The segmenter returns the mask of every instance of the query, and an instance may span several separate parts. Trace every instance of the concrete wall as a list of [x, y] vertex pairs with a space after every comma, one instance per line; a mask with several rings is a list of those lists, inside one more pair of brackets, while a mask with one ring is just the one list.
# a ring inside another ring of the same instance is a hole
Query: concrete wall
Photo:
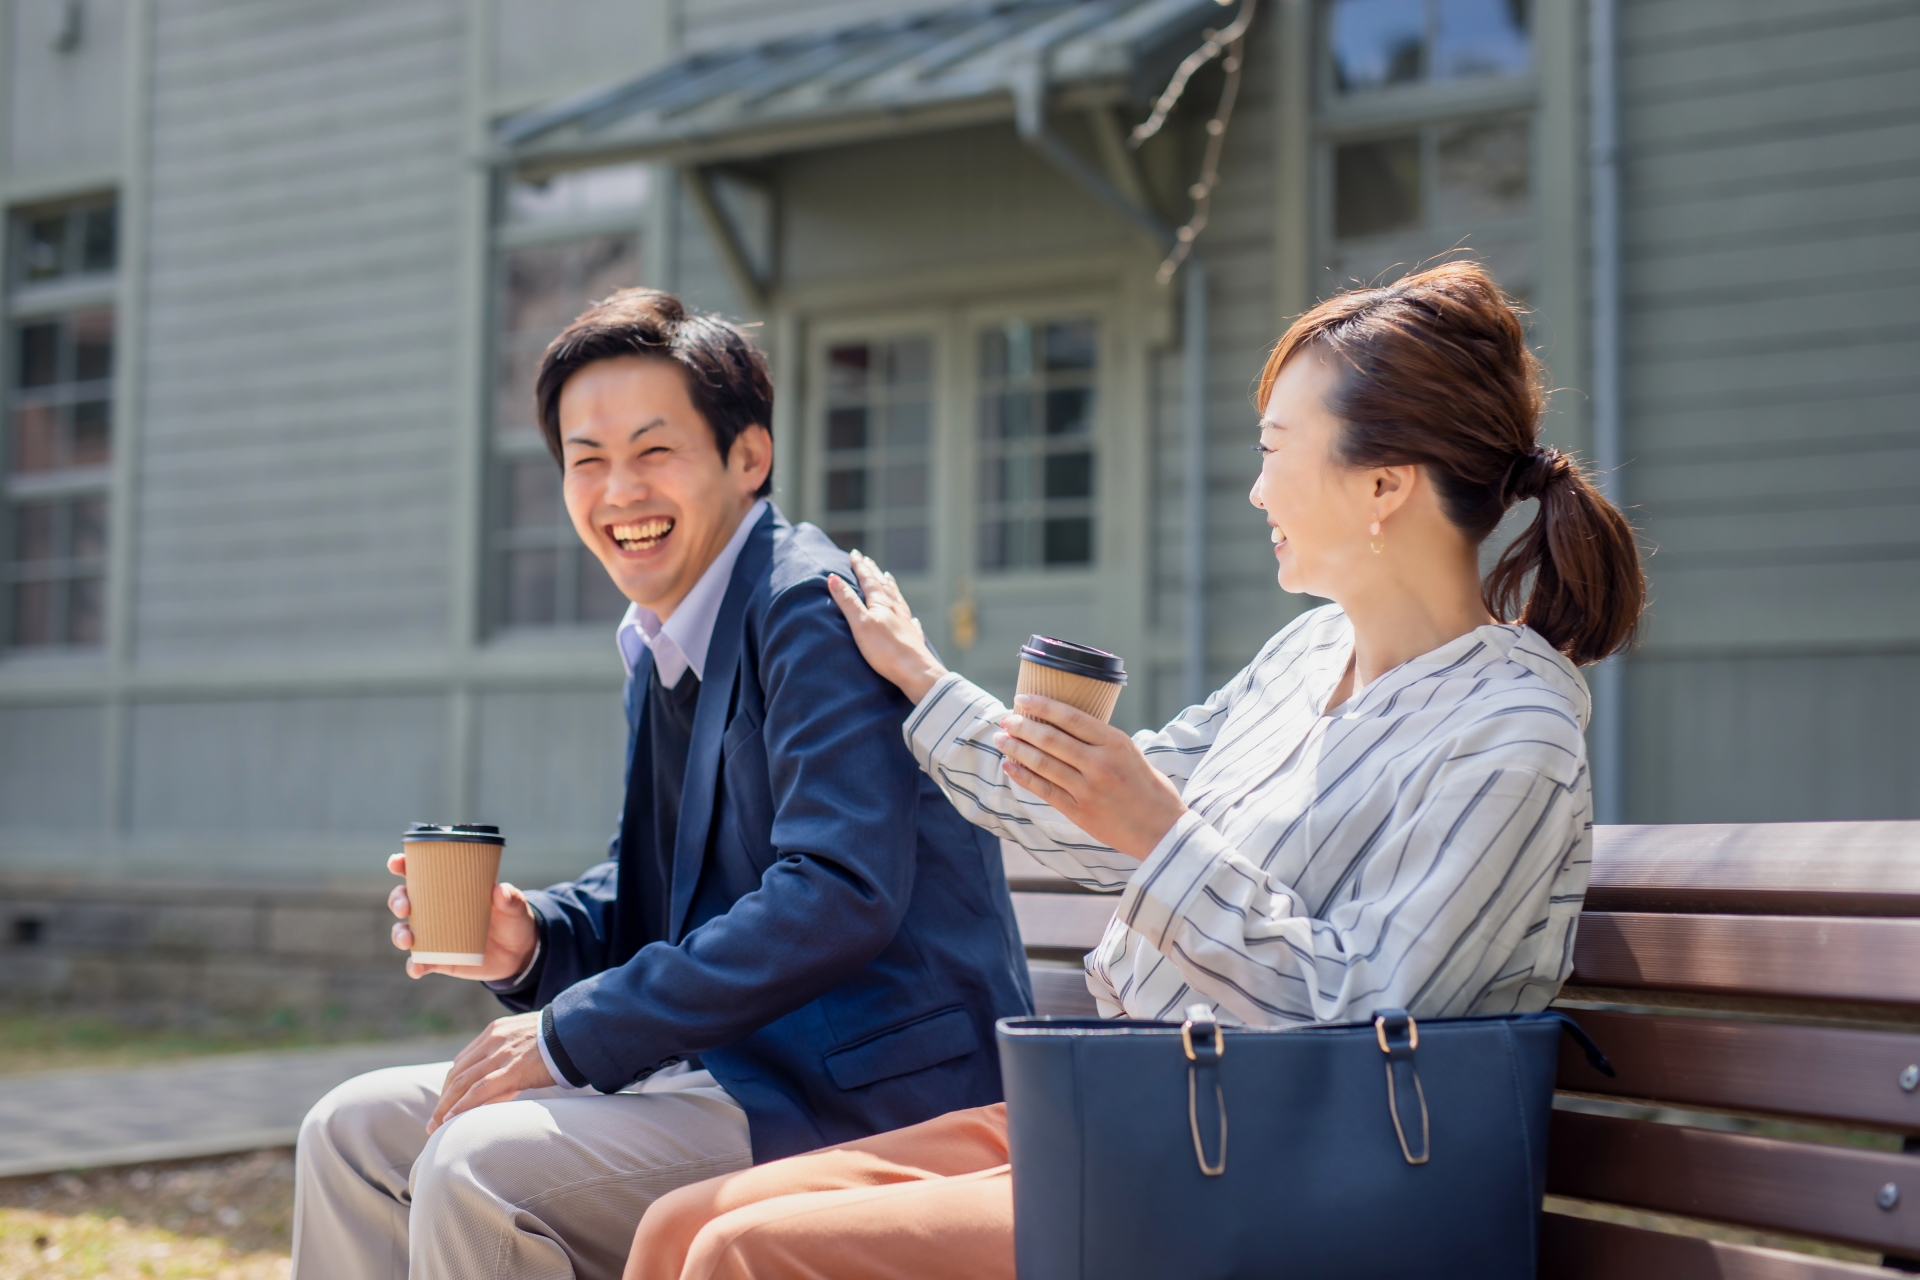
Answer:
[[1920, 308], [1920, 114], [1912, 67], [1920, 52], [1920, 14], [1906, 7], [1813, 0], [1627, 4], [1622, 7], [1626, 278], [1626, 494], [1648, 538], [1653, 601], [1644, 649], [1632, 667], [1629, 820], [1648, 822], [1920, 816], [1912, 698], [1920, 638], [1920, 379], [1913, 374]]

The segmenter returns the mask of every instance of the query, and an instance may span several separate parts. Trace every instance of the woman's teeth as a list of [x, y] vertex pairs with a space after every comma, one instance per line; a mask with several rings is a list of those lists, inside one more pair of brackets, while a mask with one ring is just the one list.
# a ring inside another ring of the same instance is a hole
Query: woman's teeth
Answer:
[[624, 550], [633, 551], [650, 549], [658, 544], [674, 527], [675, 522], [671, 518], [658, 517], [640, 521], [609, 525], [609, 534]]

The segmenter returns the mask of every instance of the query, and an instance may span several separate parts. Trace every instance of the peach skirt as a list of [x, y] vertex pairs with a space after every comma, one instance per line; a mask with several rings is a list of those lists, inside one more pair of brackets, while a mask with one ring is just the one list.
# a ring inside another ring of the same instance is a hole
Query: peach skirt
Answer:
[[907, 1128], [765, 1164], [681, 1188], [654, 1202], [639, 1225], [624, 1280], [1005, 1280], [1014, 1279], [1013, 1214], [1005, 1105], [996, 1105], [953, 1113]]

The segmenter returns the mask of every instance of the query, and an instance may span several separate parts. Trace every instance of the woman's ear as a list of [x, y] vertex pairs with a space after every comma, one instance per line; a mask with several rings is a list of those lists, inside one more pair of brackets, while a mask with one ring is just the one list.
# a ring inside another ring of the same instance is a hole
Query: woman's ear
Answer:
[[1419, 468], [1413, 464], [1372, 469], [1373, 498], [1380, 517], [1384, 519], [1397, 511], [1411, 498], [1416, 484]]

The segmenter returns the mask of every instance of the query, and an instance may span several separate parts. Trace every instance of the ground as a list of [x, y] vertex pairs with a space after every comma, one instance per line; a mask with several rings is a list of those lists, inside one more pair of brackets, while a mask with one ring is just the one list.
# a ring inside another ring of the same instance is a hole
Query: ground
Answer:
[[225, 1158], [175, 1162], [71, 1174], [0, 1180], [0, 1275], [12, 1280], [280, 1280], [289, 1274], [293, 1179], [292, 1151], [275, 1150]]
[[[146, 1065], [162, 1061], [221, 1053], [286, 1048], [390, 1038], [391, 1030], [317, 1018], [302, 1018], [286, 1010], [253, 1017], [204, 1018], [188, 1023], [145, 1024], [100, 1012], [24, 1011], [0, 1011], [0, 1076], [47, 1070]], [[430, 1035], [465, 1029], [444, 1018], [416, 1018], [401, 1030], [407, 1035]]]

